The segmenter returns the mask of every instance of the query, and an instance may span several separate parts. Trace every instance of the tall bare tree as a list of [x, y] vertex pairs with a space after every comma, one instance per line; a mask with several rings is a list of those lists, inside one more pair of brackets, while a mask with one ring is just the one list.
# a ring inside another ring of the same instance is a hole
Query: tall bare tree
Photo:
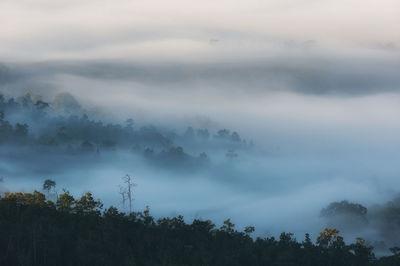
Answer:
[[125, 187], [121, 185], [119, 187], [120, 190], [119, 193], [122, 197], [122, 202], [123, 208], [125, 211], [126, 207], [126, 198], [127, 192]]
[[123, 204], [125, 208], [125, 204], [126, 200], [128, 200], [129, 208], [129, 212], [132, 212], [132, 206], [133, 196], [132, 198], [133, 192], [133, 188], [136, 184], [133, 183], [133, 178], [128, 174], [127, 174], [123, 177], [122, 178], [125, 185], [124, 186], [120, 186], [120, 193], [123, 199]]

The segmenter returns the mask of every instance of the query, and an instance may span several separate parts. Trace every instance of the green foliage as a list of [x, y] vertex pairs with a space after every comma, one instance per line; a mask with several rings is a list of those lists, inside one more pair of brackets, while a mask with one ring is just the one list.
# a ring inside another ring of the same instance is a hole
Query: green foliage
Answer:
[[46, 207], [55, 205], [51, 202], [46, 202], [46, 200], [45, 195], [35, 190], [33, 193], [19, 193], [21, 192], [13, 193], [5, 192], [2, 200], [9, 202], [18, 206], [33, 206]]
[[343, 238], [342, 237], [338, 235], [340, 231], [334, 228], [326, 228], [321, 232], [320, 232], [319, 236], [317, 239], [317, 244], [318, 244], [322, 247], [326, 248], [331, 247], [331, 246], [341, 244], [339, 243], [343, 242]]
[[44, 194], [35, 191], [31, 193], [5, 193], [0, 200], [0, 265], [154, 265], [272, 265], [306, 265], [310, 266], [331, 265], [365, 266], [372, 265], [400, 265], [399, 248], [392, 248], [393, 256], [376, 259], [372, 251], [372, 247], [366, 245], [364, 239], [358, 238], [354, 244], [346, 245], [336, 229], [327, 228], [319, 235], [316, 246], [307, 233], [304, 242], [298, 242], [291, 233], [282, 233], [277, 241], [274, 237], [253, 239], [248, 235], [254, 232], [254, 227], [248, 225], [243, 232], [237, 232], [229, 218], [225, 221], [220, 229], [215, 229], [215, 225], [209, 220], [194, 219], [191, 224], [185, 222], [183, 216], [161, 218], [155, 222], [148, 207], [142, 212], [132, 212], [127, 215], [118, 211], [116, 207], [110, 207], [101, 212], [102, 204], [89, 192], [76, 199], [67, 191], [60, 195], [56, 204], [46, 199]]
[[236, 226], [232, 223], [231, 223], [230, 219], [227, 219], [227, 220], [223, 222], [223, 224], [220, 229], [220, 230], [229, 234], [232, 234], [234, 231], [234, 227]]
[[74, 210], [77, 214], [86, 215], [91, 214], [100, 215], [100, 210], [103, 206], [103, 204], [99, 201], [94, 200], [93, 196], [92, 196], [91, 192], [88, 192], [79, 199], [81, 200], [75, 200], [75, 203]]
[[73, 196], [68, 193], [70, 192], [66, 191], [64, 193], [59, 196], [57, 201], [56, 204], [58, 210], [62, 212], [72, 212], [75, 206], [75, 200]]

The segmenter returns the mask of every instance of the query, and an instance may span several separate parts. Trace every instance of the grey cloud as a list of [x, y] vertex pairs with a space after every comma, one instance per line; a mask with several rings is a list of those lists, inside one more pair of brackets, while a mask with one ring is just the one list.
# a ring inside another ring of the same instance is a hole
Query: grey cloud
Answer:
[[206, 63], [151, 63], [110, 61], [52, 61], [19, 65], [7, 68], [3, 66], [0, 70], [0, 76], [1, 84], [7, 84], [20, 83], [24, 80], [29, 80], [30, 84], [50, 79], [56, 75], [63, 74], [104, 81], [131, 81], [154, 87], [164, 88], [184, 89], [186, 85], [198, 85], [215, 90], [244, 90], [249, 93], [259, 93], [271, 91], [292, 91], [308, 94], [330, 94], [342, 96], [360, 95], [387, 92], [398, 92], [400, 88], [400, 77], [398, 73], [400, 69], [400, 63], [389, 60], [380, 60], [372, 59], [368, 60], [323, 58], [312, 59], [286, 58], [275, 58], [270, 60]]

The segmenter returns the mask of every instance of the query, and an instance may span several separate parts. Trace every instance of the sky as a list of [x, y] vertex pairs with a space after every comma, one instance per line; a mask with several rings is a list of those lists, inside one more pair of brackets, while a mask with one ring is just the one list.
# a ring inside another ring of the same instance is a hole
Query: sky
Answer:
[[[397, 161], [399, 157], [400, 111], [400, 2], [396, 0], [272, 0], [268, 1], [244, 0], [194, 1], [114, 0], [1, 0], [0, 5], [0, 85], [2, 91], [16, 95], [30, 90], [50, 100], [58, 93], [66, 91], [75, 96], [83, 105], [92, 107], [105, 117], [121, 119], [132, 116], [139, 121], [160, 124], [181, 130], [187, 126], [237, 129], [245, 139], [252, 139], [270, 156], [258, 158], [261, 172], [272, 175], [305, 182], [296, 190], [266, 199], [248, 191], [237, 197], [234, 202], [243, 202], [239, 209], [227, 208], [226, 215], [240, 217], [240, 210], [247, 214], [246, 219], [262, 224], [266, 217], [254, 211], [264, 205], [279, 220], [289, 217], [281, 210], [289, 209], [296, 201], [297, 207], [295, 213], [309, 213], [306, 209], [315, 198], [323, 198], [322, 204], [315, 204], [312, 211], [333, 200], [350, 199], [367, 204], [382, 202], [398, 194], [396, 180], [400, 171]], [[157, 207], [160, 212], [182, 211], [194, 215], [180, 199], [170, 200], [173, 206]], [[189, 182], [180, 185], [190, 191], [195, 185]], [[154, 197], [153, 205], [169, 202]], [[234, 195], [218, 185], [222, 195]], [[201, 196], [193, 206], [203, 208]], [[152, 184], [156, 181], [150, 179], [142, 182]], [[144, 192], [143, 198], [154, 194]], [[282, 205], [274, 210], [277, 201]]]
[[2, 26], [0, 30], [2, 58], [10, 60], [62, 60], [107, 59], [156, 61], [207, 62], [241, 60], [253, 60], [272, 57], [278, 55], [283, 56], [298, 52], [295, 48], [323, 47], [332, 56], [338, 54], [381, 59], [383, 51], [390, 51], [396, 54], [400, 37], [396, 27], [399, 23], [400, 4], [395, 0], [362, 0], [339, 1], [328, 0], [316, 1], [312, 0], [228, 1], [163, 1], [95, 0], [74, 1], [60, 0], [56, 1], [44, 0], [3, 0], [0, 4]]

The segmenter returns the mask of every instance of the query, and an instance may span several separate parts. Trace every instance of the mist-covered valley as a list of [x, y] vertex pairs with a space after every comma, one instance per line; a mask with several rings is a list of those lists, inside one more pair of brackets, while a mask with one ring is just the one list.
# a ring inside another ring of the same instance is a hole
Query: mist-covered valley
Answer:
[[207, 117], [205, 126], [199, 128], [187, 123], [187, 119], [178, 119], [173, 123], [156, 121], [155, 125], [144, 119], [137, 121], [133, 111], [129, 117], [122, 118], [115, 113], [102, 118], [103, 110], [81, 104], [78, 97], [68, 93], [57, 93], [51, 101], [43, 96], [28, 92], [16, 97], [5, 94], [1, 96], [1, 191], [29, 191], [40, 188], [45, 179], [51, 179], [57, 182], [57, 191], [69, 190], [76, 194], [91, 191], [103, 200], [106, 206], [114, 205], [123, 210], [128, 211], [122, 203], [120, 188], [123, 183], [122, 177], [129, 173], [134, 179], [134, 210], [142, 210], [148, 205], [156, 217], [183, 215], [187, 221], [197, 218], [211, 219], [219, 224], [230, 217], [240, 229], [248, 225], [256, 226], [256, 236], [275, 236], [284, 231], [291, 231], [300, 239], [306, 232], [316, 237], [321, 229], [328, 226], [338, 228], [349, 242], [356, 237], [362, 237], [375, 246], [377, 254], [386, 254], [389, 247], [397, 245], [398, 217], [399, 204], [396, 160], [398, 152], [392, 141], [368, 142], [361, 136], [356, 139], [323, 131], [312, 137], [299, 126], [296, 138], [291, 134], [277, 134], [277, 129], [266, 130], [264, 126], [259, 127], [263, 134], [250, 134], [250, 139], [241, 133], [246, 123], [237, 120], [238, 130], [215, 126], [220, 124]]
[[[131, 231], [131, 238], [148, 229], [157, 248], [148, 256], [136, 247], [144, 247], [139, 240], [119, 241], [133, 251], [107, 259], [120, 258], [127, 265], [302, 265], [298, 262], [279, 262], [274, 247], [282, 251], [282, 260], [307, 254], [316, 260], [305, 265], [324, 265], [322, 258], [327, 258], [331, 265], [347, 265], [342, 262], [362, 257], [367, 260], [348, 265], [398, 265], [400, 258], [400, 248], [400, 36], [398, 32], [400, 3], [396, 0], [302, 1], [280, 0], [258, 1], [137, 0], [57, 0], [1, 0], [0, 6], [0, 159], [0, 233], [12, 232], [0, 245], [7, 262], [9, 247], [13, 248], [20, 265], [33, 265], [22, 260], [36, 258], [35, 247], [25, 251], [24, 240], [37, 232], [34, 222], [27, 226], [9, 209], [42, 206], [51, 219], [61, 216], [60, 232], [75, 219], [92, 219], [91, 215], [76, 216], [88, 190], [104, 204], [103, 212], [96, 217], [104, 222], [112, 211], [117, 225], [123, 220], [130, 226], [101, 228], [98, 232]], [[182, 233], [183, 238], [165, 237], [162, 222], [148, 223], [147, 205], [156, 220], [168, 217], [182, 227], [181, 214], [188, 227]], [[126, 175], [133, 179], [133, 210], [126, 205]], [[58, 203], [61, 194], [69, 201], [72, 194], [76, 200], [67, 217]], [[1, 228], [3, 220], [13, 228], [33, 228], [31, 233], [13, 235], [15, 231]], [[393, 264], [378, 264], [371, 252], [379, 257], [393, 253]], [[164, 245], [181, 241], [178, 249], [164, 253]], [[24, 197], [40, 199], [37, 205], [25, 207]], [[217, 254], [225, 263], [209, 260], [200, 264], [201, 259]], [[221, 239], [210, 226], [209, 219], [221, 228]], [[199, 221], [206, 229], [203, 235], [195, 235]], [[358, 238], [355, 245], [343, 246], [336, 229], [348, 244]], [[47, 254], [44, 249], [42, 265], [55, 265], [57, 260], [46, 264]], [[50, 181], [53, 195], [43, 187], [45, 180]], [[233, 255], [242, 251], [246, 259], [241, 262]], [[84, 259], [65, 265], [88, 265]], [[292, 232], [297, 240], [304, 241], [298, 243], [282, 232]], [[324, 235], [336, 239], [323, 244]], [[46, 206], [44, 194], [54, 201]], [[172, 259], [186, 257], [193, 259], [184, 262]], [[114, 250], [106, 240], [103, 249]], [[94, 256], [101, 263], [103, 251]], [[198, 239], [199, 249], [190, 248]], [[238, 232], [232, 231], [230, 222], [234, 223]], [[54, 257], [66, 262], [56, 251]], [[241, 243], [231, 252], [232, 243]], [[155, 262], [146, 262], [154, 254]], [[92, 231], [84, 229], [75, 235]], [[31, 193], [35, 189], [45, 194]], [[122, 214], [109, 206], [116, 206]], [[68, 244], [81, 243], [79, 239]]]

